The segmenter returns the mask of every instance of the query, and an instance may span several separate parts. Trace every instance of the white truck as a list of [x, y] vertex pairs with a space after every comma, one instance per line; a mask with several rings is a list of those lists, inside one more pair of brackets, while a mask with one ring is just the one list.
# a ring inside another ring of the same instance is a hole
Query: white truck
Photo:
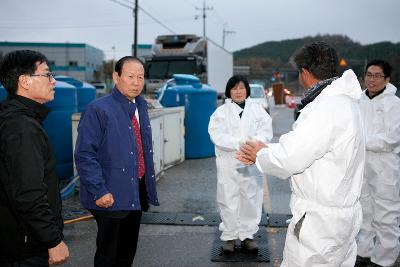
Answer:
[[218, 91], [218, 95], [221, 96], [224, 94], [227, 80], [233, 75], [233, 57], [232, 53], [226, 50], [208, 38], [207, 39], [191, 34], [184, 34], [182, 35], [163, 35], [157, 37], [152, 47], [152, 55], [145, 57], [145, 65], [146, 79], [145, 92], [151, 94], [157, 89], [162, 87], [166, 81], [170, 79], [173, 74], [191, 74], [200, 78], [201, 82], [209, 85]]

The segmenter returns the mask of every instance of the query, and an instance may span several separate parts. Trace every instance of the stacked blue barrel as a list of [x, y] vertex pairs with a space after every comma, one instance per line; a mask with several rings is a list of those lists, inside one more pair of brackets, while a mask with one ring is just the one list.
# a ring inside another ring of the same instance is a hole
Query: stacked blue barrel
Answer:
[[89, 84], [68, 76], [55, 76], [56, 81], [55, 96], [54, 100], [47, 104], [52, 110], [48, 117], [44, 123], [44, 126], [49, 135], [55, 150], [57, 162], [57, 173], [60, 178], [65, 179], [71, 177], [73, 174], [73, 155], [72, 132], [72, 123], [71, 118], [73, 113], [78, 112], [83, 112], [88, 104], [96, 98], [96, 91], [95, 87]]
[[78, 112], [83, 112], [88, 104], [95, 99], [96, 95], [96, 88], [92, 85], [88, 83], [80, 81], [69, 76], [65, 76], [59, 75], [54, 78], [58, 81], [60, 81], [65, 82], [74, 86], [77, 90], [78, 108]]
[[55, 95], [54, 100], [46, 104], [51, 110], [44, 122], [44, 126], [54, 150], [57, 162], [57, 175], [62, 179], [67, 179], [73, 175], [72, 129], [71, 115], [77, 111], [77, 106], [78, 100], [76, 87], [64, 82], [57, 81], [55, 88]]
[[217, 91], [214, 89], [204, 84], [201, 84], [199, 79], [193, 75], [175, 74], [171, 80], [162, 88], [159, 99], [161, 104], [165, 107], [185, 106], [185, 118], [184, 122], [185, 128], [185, 159], [196, 158], [200, 158], [209, 157], [214, 155], [214, 146], [210, 139], [208, 132], [208, 125], [210, 117], [215, 110], [217, 105]]

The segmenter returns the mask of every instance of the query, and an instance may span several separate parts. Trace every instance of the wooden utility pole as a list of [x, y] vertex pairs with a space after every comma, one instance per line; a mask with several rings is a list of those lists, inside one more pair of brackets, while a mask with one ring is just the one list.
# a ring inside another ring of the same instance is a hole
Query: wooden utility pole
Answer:
[[138, 0], [135, 0], [135, 5], [133, 10], [134, 22], [134, 52], [133, 56], [136, 57], [137, 57], [137, 42], [138, 42], [137, 38], [138, 32], [137, 34], [138, 18], [138, 8], [139, 8], [138, 4]]

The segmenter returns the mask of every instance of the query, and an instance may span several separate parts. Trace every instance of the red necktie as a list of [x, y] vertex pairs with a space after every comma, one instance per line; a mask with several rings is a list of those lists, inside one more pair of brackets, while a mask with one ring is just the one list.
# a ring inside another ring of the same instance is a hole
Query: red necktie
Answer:
[[136, 141], [137, 147], [138, 156], [139, 164], [138, 173], [139, 171], [139, 178], [143, 177], [143, 176], [145, 173], [145, 165], [144, 160], [142, 143], [140, 129], [138, 121], [135, 115], [133, 115], [132, 122], [131, 120], [134, 129], [134, 133]]

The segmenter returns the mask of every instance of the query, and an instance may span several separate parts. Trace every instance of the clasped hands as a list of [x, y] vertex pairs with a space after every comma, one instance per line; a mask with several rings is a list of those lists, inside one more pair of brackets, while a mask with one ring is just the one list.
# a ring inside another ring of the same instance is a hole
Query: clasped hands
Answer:
[[240, 146], [239, 150], [236, 154], [235, 158], [243, 163], [247, 165], [255, 164], [258, 151], [262, 149], [262, 148], [266, 148], [268, 146], [266, 144], [260, 141], [251, 141], [249, 140], [241, 146]]

